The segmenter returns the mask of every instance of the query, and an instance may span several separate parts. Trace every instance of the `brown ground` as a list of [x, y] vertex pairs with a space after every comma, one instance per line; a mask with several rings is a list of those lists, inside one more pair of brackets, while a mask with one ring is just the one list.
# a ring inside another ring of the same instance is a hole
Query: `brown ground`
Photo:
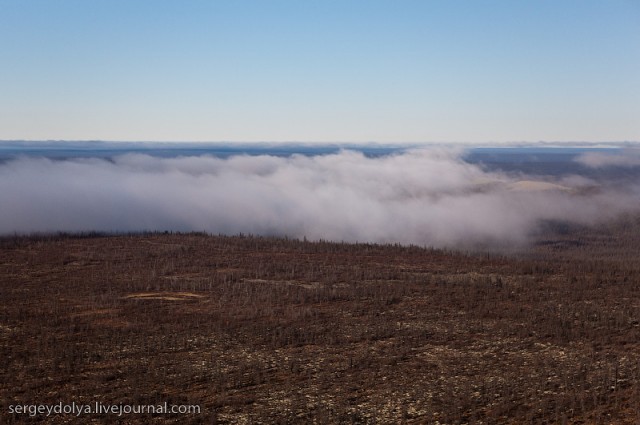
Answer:
[[[536, 248], [513, 257], [482, 254], [468, 255], [412, 247], [313, 243], [264, 238], [181, 235], [3, 238], [0, 242], [0, 423], [340, 423], [638, 423], [640, 416], [640, 224], [632, 219], [594, 230], [576, 229], [542, 236]], [[107, 415], [35, 417], [8, 413], [8, 405], [72, 403], [134, 404], [200, 404], [200, 415]]]

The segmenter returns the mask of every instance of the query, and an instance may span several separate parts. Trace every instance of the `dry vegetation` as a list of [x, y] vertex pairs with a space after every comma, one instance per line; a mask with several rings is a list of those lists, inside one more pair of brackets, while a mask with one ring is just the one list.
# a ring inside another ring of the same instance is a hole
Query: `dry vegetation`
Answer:
[[93, 416], [80, 419], [63, 415], [47, 418], [47, 423], [354, 423], [638, 423], [640, 418], [640, 223], [630, 218], [600, 229], [571, 229], [543, 235], [534, 249], [515, 257], [483, 254], [470, 255], [412, 247], [305, 242], [270, 238], [161, 234], [105, 236], [6, 237], [0, 241], [0, 386], [2, 423], [44, 422], [44, 418], [8, 414], [8, 404], [72, 402], [83, 403], [200, 404], [203, 414], [180, 416]]

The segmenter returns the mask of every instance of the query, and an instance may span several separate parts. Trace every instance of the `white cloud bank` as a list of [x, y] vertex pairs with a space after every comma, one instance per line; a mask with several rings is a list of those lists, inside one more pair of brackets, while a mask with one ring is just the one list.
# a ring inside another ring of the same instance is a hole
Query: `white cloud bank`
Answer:
[[203, 231], [228, 234], [247, 233], [343, 241], [396, 242], [442, 247], [476, 243], [524, 241], [541, 220], [568, 220], [584, 224], [609, 218], [623, 211], [638, 208], [637, 196], [629, 196], [628, 189], [585, 191], [567, 184], [581, 185], [582, 179], [565, 179], [561, 184], [529, 184], [502, 174], [487, 172], [460, 159], [458, 153], [448, 150], [428, 149], [370, 159], [357, 152], [346, 151], [331, 155], [310, 157], [239, 156], [223, 159], [208, 156], [163, 158], [134, 154], [117, 157], [112, 161], [100, 159], [79, 159], [56, 161], [43, 158], [22, 158], [0, 164], [0, 233], [66, 231], [139, 231], [148, 230]]

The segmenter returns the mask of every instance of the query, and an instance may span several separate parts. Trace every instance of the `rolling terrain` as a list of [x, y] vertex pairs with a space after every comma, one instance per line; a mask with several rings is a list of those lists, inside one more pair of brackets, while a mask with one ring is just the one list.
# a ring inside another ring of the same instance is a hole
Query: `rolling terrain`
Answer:
[[[0, 244], [0, 336], [2, 423], [386, 423], [637, 423], [640, 417], [640, 221], [632, 216], [595, 228], [552, 224], [539, 234], [534, 245], [515, 254], [462, 253], [411, 246], [314, 242], [249, 236], [155, 233], [128, 235], [74, 234], [2, 237]], [[94, 415], [77, 418], [71, 415], [35, 416], [8, 413], [8, 405], [24, 403], [60, 403], [197, 404], [203, 409], [200, 415]]]

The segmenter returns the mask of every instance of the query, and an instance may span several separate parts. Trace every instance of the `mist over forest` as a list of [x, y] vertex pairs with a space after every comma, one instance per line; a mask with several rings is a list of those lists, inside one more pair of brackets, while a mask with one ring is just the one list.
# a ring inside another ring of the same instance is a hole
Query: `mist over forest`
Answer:
[[467, 161], [468, 152], [460, 148], [430, 147], [394, 151], [379, 156], [356, 150], [336, 150], [321, 155], [235, 154], [224, 157], [188, 154], [184, 156], [160, 157], [145, 152], [121, 153], [107, 157], [86, 157], [50, 158], [36, 155], [11, 157], [0, 164], [0, 191], [7, 202], [0, 203], [0, 233], [67, 232], [94, 231], [118, 232], [161, 231], [203, 231], [215, 234], [235, 234], [242, 233], [354, 242], [392, 242], [440, 247], [457, 247], [478, 244], [523, 244], [546, 222], [561, 222], [590, 225], [639, 209], [640, 186], [631, 177], [613, 182], [586, 173], [562, 173], [562, 167], [579, 166], [586, 170], [619, 167], [627, 171], [636, 166], [639, 156], [626, 151], [601, 153], [595, 152], [578, 153], [568, 162], [555, 164], [557, 173], [519, 171], [511, 160], [512, 170], [489, 167], [481, 161]]

